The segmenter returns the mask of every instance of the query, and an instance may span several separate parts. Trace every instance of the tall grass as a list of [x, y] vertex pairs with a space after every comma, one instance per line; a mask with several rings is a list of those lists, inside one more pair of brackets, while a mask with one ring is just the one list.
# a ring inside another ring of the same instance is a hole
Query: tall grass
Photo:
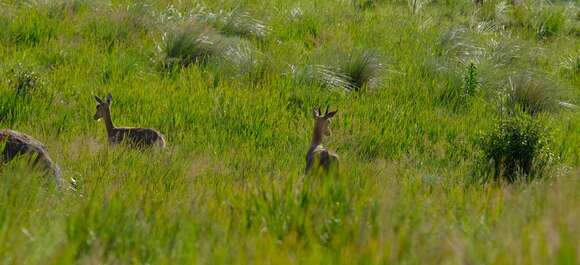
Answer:
[[171, 31], [163, 33], [162, 43], [158, 46], [158, 50], [161, 54], [162, 65], [166, 68], [171, 68], [176, 65], [185, 66], [196, 63], [203, 63], [207, 62], [208, 58], [218, 52], [218, 46], [221, 45], [221, 40], [217, 34], [208, 26], [195, 21], [190, 22], [175, 26]]
[[[0, 264], [238, 264], [257, 263], [290, 264], [573, 264], [578, 262], [579, 229], [578, 170], [580, 163], [580, 121], [577, 111], [541, 111], [532, 119], [554, 135], [550, 148], [558, 159], [542, 178], [520, 183], [472, 183], [481, 150], [478, 137], [492, 127], [501, 115], [493, 98], [509, 78], [529, 70], [570, 90], [565, 101], [577, 105], [579, 79], [560, 65], [564, 57], [576, 54], [576, 40], [566, 30], [539, 40], [530, 24], [499, 27], [491, 31], [477, 31], [469, 24], [475, 8], [470, 2], [434, 1], [413, 16], [406, 1], [376, 1], [372, 8], [356, 10], [351, 1], [205, 1], [206, 12], [226, 16], [236, 9], [236, 19], [247, 15], [261, 23], [239, 24], [243, 30], [225, 30], [219, 22], [194, 18], [200, 6], [191, 1], [152, 1], [140, 7], [124, 1], [78, 3], [50, 15], [46, 6], [5, 1], [0, 4], [0, 62], [0, 127], [14, 129], [31, 135], [45, 143], [54, 161], [60, 165], [65, 179], [77, 179], [77, 192], [58, 192], [37, 173], [18, 162], [0, 165]], [[142, 152], [108, 144], [104, 125], [94, 121], [94, 94], [115, 93], [114, 119], [117, 126], [155, 127], [167, 137], [168, 149]], [[338, 109], [328, 144], [340, 155], [340, 175], [311, 178], [302, 175], [312, 134], [311, 107], [329, 105]], [[39, 75], [43, 84], [28, 97], [17, 97], [6, 73], [20, 62]], [[469, 97], [469, 106], [457, 112], [439, 99], [443, 89], [478, 91]], [[448, 28], [465, 28], [461, 36], [449, 44], [440, 44], [440, 37]], [[266, 25], [266, 35], [260, 38], [245, 26]], [[477, 69], [469, 74], [470, 61]]]
[[513, 112], [519, 108], [533, 116], [543, 112], [555, 111], [559, 109], [561, 105], [559, 104], [563, 96], [563, 89], [557, 84], [543, 77], [536, 73], [530, 72], [522, 72], [508, 77], [505, 90], [506, 99], [505, 100], [506, 108], [511, 112]]

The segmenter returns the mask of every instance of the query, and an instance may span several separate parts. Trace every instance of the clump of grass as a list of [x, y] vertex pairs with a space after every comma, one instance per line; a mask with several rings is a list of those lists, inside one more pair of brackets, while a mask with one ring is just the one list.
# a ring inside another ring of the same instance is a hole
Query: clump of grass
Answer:
[[158, 24], [164, 25], [178, 22], [182, 21], [186, 16], [178, 9], [174, 6], [173, 5], [169, 5], [169, 6], [158, 13], [157, 16]]
[[[89, 19], [86, 28], [85, 32], [92, 38], [99, 41], [105, 42], [110, 51], [115, 44], [120, 44], [131, 39], [136, 36], [144, 35], [157, 26], [153, 21], [153, 13], [146, 4], [138, 3], [125, 6], [120, 6], [114, 9], [110, 7], [104, 7], [96, 9], [93, 13], [95, 15]], [[108, 19], [103, 19], [104, 16]]]
[[230, 77], [237, 78], [246, 77], [253, 81], [261, 80], [268, 71], [267, 63], [263, 54], [254, 48], [252, 44], [247, 41], [237, 38], [223, 38], [220, 44], [220, 53], [216, 55], [213, 61], [214, 64], [222, 75], [226, 75]]
[[468, 29], [464, 27], [454, 27], [444, 32], [441, 36], [439, 42], [439, 46], [441, 47], [440, 58], [444, 60], [444, 63], [454, 63], [459, 62], [465, 64], [471, 61], [478, 61], [477, 59], [484, 53], [485, 49], [475, 42]]
[[380, 84], [384, 66], [376, 51], [365, 49], [363, 50], [355, 51], [347, 55], [342, 61], [342, 65], [340, 66], [341, 72], [348, 77], [348, 80], [351, 84], [352, 88], [356, 91], [366, 87], [371, 88], [375, 88]]
[[563, 93], [563, 89], [554, 82], [531, 71], [525, 71], [516, 73], [508, 77], [503, 92], [505, 99], [504, 103], [507, 113], [513, 113], [518, 109], [528, 113], [533, 117], [542, 112], [557, 111], [560, 107], [560, 99]]
[[478, 69], [476, 65], [471, 61], [465, 68], [462, 80], [462, 84], [450, 77], [451, 79], [448, 86], [445, 91], [444, 90], [439, 99], [449, 106], [454, 110], [458, 110], [467, 106], [470, 101], [471, 97], [475, 96], [481, 83], [479, 77]]
[[47, 17], [41, 15], [38, 10], [33, 9], [29, 10], [20, 10], [15, 16], [9, 28], [5, 29], [8, 33], [12, 42], [18, 45], [27, 45], [34, 46], [47, 41], [55, 37], [57, 30], [53, 23], [51, 23]]
[[316, 85], [327, 88], [332, 89], [348, 91], [353, 90], [354, 88], [350, 81], [348, 76], [342, 73], [336, 69], [323, 65], [307, 65], [298, 67], [291, 65], [290, 73], [294, 80], [307, 85]]
[[552, 37], [557, 35], [564, 31], [566, 24], [567, 19], [564, 10], [557, 8], [541, 8], [535, 16], [533, 28], [534, 28], [536, 35], [538, 39], [544, 39]]
[[217, 52], [220, 42], [219, 37], [212, 28], [204, 24], [192, 20], [182, 24], [178, 25], [164, 33], [162, 39], [162, 43], [157, 46], [162, 58], [161, 62], [164, 68], [169, 69], [178, 66], [186, 66], [197, 63], [206, 63], [208, 58]]
[[571, 55], [569, 56], [565, 56], [561, 61], [558, 66], [560, 71], [563, 73], [569, 74], [571, 76], [575, 76], [579, 74], [580, 74], [580, 55], [576, 55], [576, 56]]
[[92, 2], [85, 0], [38, 0], [33, 4], [38, 8], [43, 8], [47, 11], [47, 15], [52, 18], [63, 18], [68, 16], [72, 16], [78, 13], [85, 8], [89, 7]]
[[352, 3], [356, 11], [362, 11], [376, 7], [379, 1], [377, 0], [352, 0]]
[[217, 29], [224, 35], [244, 37], [250, 37], [261, 38], [266, 37], [270, 30], [265, 22], [254, 17], [249, 13], [238, 8], [234, 9], [230, 11], [220, 10], [217, 12], [213, 12], [204, 7], [199, 7], [190, 14], [192, 18], [201, 22], [213, 25]]
[[23, 96], [27, 96], [35, 90], [39, 88], [43, 83], [38, 73], [30, 68], [19, 63], [8, 72], [8, 76], [10, 76], [8, 83], [15, 91], [16, 95]]
[[423, 10], [425, 6], [426, 6], [432, 1], [430, 0], [407, 0], [407, 4], [408, 4], [410, 11], [411, 9], [412, 14], [417, 14]]
[[481, 137], [478, 144], [482, 152], [481, 162], [483, 166], [484, 171], [488, 171], [486, 177], [482, 177], [481, 181], [485, 182], [489, 181], [488, 176], [492, 176], [494, 181], [504, 181], [511, 183], [520, 180], [531, 180], [542, 176], [543, 170], [554, 161], [555, 157], [552, 153], [549, 147], [549, 136], [546, 130], [538, 121], [523, 113], [516, 113], [518, 114], [499, 120], [490, 131]]

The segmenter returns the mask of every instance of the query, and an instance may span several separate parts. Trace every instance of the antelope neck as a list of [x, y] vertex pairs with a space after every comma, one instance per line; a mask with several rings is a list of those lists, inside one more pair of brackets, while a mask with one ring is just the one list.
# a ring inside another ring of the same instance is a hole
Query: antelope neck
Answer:
[[321, 128], [315, 123], [313, 135], [311, 143], [311, 148], [314, 148], [319, 145], [322, 144], [323, 137], [323, 133]]
[[112, 136], [115, 129], [115, 127], [112, 121], [110, 110], [108, 107], [105, 112], [105, 114], [103, 118], [105, 122], [107, 132], [109, 136]]

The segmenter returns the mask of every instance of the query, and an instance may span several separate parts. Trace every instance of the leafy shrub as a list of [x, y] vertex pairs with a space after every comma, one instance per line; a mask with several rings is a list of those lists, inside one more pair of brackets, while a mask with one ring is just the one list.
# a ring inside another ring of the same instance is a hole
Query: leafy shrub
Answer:
[[11, 77], [8, 81], [9, 85], [16, 91], [16, 95], [23, 96], [29, 95], [32, 91], [38, 88], [42, 83], [41, 79], [38, 73], [27, 67], [21, 64], [17, 64], [15, 67], [10, 70], [8, 74]]
[[477, 68], [473, 62], [472, 62], [467, 67], [464, 79], [464, 86], [463, 93], [464, 97], [468, 97], [474, 95], [476, 91], [479, 84], [477, 69]]
[[[490, 169], [494, 180], [504, 180], [510, 183], [520, 180], [530, 180], [542, 176], [542, 170], [554, 160], [554, 155], [550, 152], [548, 141], [549, 137], [546, 131], [538, 121], [525, 114], [520, 113], [505, 119], [500, 120], [489, 132], [481, 137], [479, 144], [482, 151], [482, 164]], [[487, 181], [487, 176], [481, 180]]]

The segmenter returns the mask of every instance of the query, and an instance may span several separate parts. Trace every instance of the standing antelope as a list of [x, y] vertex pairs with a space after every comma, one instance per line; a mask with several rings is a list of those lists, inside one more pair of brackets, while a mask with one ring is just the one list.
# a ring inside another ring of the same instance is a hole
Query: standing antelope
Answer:
[[2, 129], [0, 132], [0, 162], [4, 163], [23, 155], [28, 155], [32, 166], [41, 168], [45, 173], [47, 175], [52, 175], [55, 179], [56, 183], [59, 188], [63, 186], [64, 182], [62, 178], [61, 171], [59, 167], [50, 157], [45, 146], [37, 140], [23, 133], [7, 129]]
[[97, 101], [96, 112], [93, 119], [98, 120], [103, 118], [105, 122], [108, 138], [108, 143], [113, 144], [126, 143], [134, 147], [141, 148], [156, 146], [164, 148], [166, 144], [164, 137], [160, 132], [150, 128], [139, 128], [119, 127], [115, 127], [112, 121], [110, 110], [110, 106], [112, 102], [112, 95], [110, 92], [105, 101], [95, 95], [95, 100]]
[[329, 128], [330, 120], [338, 111], [329, 112], [328, 106], [324, 114], [321, 113], [320, 108], [316, 109], [313, 109], [313, 115], [315, 122], [312, 140], [306, 156], [306, 167], [305, 169], [306, 175], [316, 169], [317, 170], [321, 169], [327, 174], [331, 168], [338, 171], [338, 155], [326, 149], [322, 144], [324, 136], [330, 136], [331, 132]]

